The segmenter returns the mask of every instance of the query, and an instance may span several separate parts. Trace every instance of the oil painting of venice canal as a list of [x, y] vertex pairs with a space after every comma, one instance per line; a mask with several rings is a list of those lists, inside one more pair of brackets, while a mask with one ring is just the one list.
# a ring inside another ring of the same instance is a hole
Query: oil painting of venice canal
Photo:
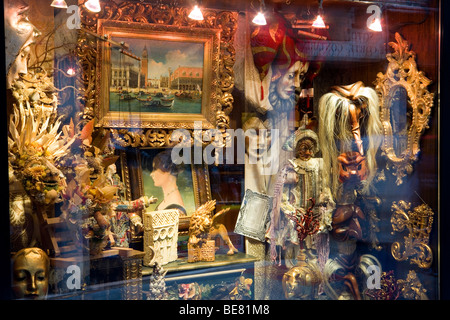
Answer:
[[115, 37], [114, 41], [126, 43], [130, 48], [126, 50], [140, 58], [140, 61], [128, 55], [124, 54], [117, 48], [111, 49], [111, 63], [109, 105], [109, 111], [136, 112], [180, 113], [197, 114], [201, 113], [202, 107], [203, 71], [204, 59], [204, 43], [172, 41], [148, 39], [123, 38]]

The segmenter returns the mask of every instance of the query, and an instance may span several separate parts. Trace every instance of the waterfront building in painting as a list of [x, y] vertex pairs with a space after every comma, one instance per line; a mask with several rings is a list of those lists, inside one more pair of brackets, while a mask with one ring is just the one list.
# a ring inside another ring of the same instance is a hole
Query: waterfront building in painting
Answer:
[[201, 67], [192, 67], [180, 66], [176, 69], [170, 73], [169, 77], [170, 89], [175, 90], [190, 91], [194, 91], [199, 89], [197, 88], [202, 88], [203, 70]]

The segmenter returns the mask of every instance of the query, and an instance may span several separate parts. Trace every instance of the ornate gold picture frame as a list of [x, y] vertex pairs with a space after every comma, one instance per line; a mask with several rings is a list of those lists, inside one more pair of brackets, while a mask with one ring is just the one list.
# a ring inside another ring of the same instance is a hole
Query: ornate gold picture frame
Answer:
[[[227, 10], [203, 9], [204, 21], [198, 21], [187, 18], [191, 9], [174, 3], [168, 4], [160, 2], [153, 3], [133, 1], [102, 0], [102, 10], [98, 13], [93, 13], [80, 6], [81, 26], [77, 42], [76, 53], [80, 60], [81, 70], [80, 79], [82, 83], [78, 98], [83, 106], [82, 115], [85, 120], [98, 119], [97, 124], [109, 129], [116, 144], [122, 147], [170, 147], [170, 134], [178, 128], [185, 128], [191, 132], [194, 120], [201, 120], [203, 129], [216, 128], [224, 130], [229, 128], [229, 115], [233, 108], [234, 73], [233, 68], [235, 60], [234, 37], [237, 27], [238, 12]], [[190, 41], [205, 41], [205, 34], [210, 37], [211, 43], [206, 45], [208, 54], [203, 65], [204, 70], [212, 75], [202, 83], [207, 83], [202, 88], [202, 110], [200, 114], [184, 113], [173, 115], [153, 113], [134, 113], [125, 112], [119, 115], [109, 112], [109, 106], [102, 100], [106, 96], [103, 90], [110, 91], [110, 85], [102, 86], [102, 69], [109, 67], [104, 65], [108, 60], [103, 58], [103, 48], [112, 45], [120, 46], [123, 51], [138, 58], [139, 52], [130, 52], [126, 44], [118, 43], [99, 32], [109, 25], [112, 29], [114, 25], [128, 28], [125, 37], [142, 34], [140, 29], [146, 30], [146, 38], [158, 33], [162, 40], [169, 35], [177, 36], [180, 43], [190, 43]], [[206, 94], [209, 99], [204, 99]]]
[[396, 185], [403, 184], [403, 178], [413, 171], [413, 163], [418, 160], [420, 149], [420, 138], [427, 127], [433, 103], [433, 94], [428, 91], [427, 87], [431, 84], [431, 80], [426, 77], [423, 72], [418, 70], [415, 59], [415, 53], [409, 50], [409, 44], [396, 32], [395, 37], [396, 41], [388, 44], [394, 49], [394, 53], [386, 54], [389, 63], [385, 74], [379, 73], [375, 82], [377, 92], [379, 96], [381, 105], [380, 110], [380, 118], [382, 122], [384, 133], [384, 141], [381, 147], [387, 159], [387, 168], [396, 178]]
[[99, 62], [98, 66], [96, 118], [98, 125], [113, 128], [173, 128], [194, 129], [194, 121], [200, 121], [203, 129], [211, 129], [216, 127], [216, 109], [218, 102], [217, 90], [218, 86], [220, 46], [220, 29], [211, 29], [195, 28], [109, 20], [98, 20], [98, 33], [113, 42], [99, 41]]

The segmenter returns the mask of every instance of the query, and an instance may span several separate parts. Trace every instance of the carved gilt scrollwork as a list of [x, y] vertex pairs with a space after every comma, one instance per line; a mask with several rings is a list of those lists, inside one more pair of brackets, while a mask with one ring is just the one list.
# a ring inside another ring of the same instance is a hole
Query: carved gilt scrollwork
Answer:
[[432, 227], [434, 213], [428, 205], [424, 204], [418, 206], [411, 210], [410, 211], [411, 204], [402, 200], [398, 202], [394, 202], [391, 208], [393, 212], [391, 219], [392, 228], [394, 232], [403, 232], [406, 228], [409, 232], [408, 235], [404, 237], [404, 243], [399, 242], [397, 241], [392, 244], [391, 249], [392, 256], [398, 261], [404, 261], [410, 258], [410, 262], [417, 265], [422, 268], [428, 268], [431, 266], [433, 259], [433, 253], [429, 245], [429, 237]]
[[428, 300], [427, 294], [427, 290], [423, 286], [414, 270], [410, 270], [405, 280], [401, 279], [397, 280], [398, 287], [404, 299], [409, 300]]
[[387, 158], [387, 168], [396, 178], [396, 185], [403, 183], [403, 178], [413, 171], [413, 163], [417, 161], [420, 150], [420, 139], [424, 131], [428, 126], [429, 117], [433, 103], [433, 94], [426, 89], [431, 84], [431, 80], [426, 77], [423, 72], [417, 69], [414, 52], [409, 50], [409, 44], [396, 32], [395, 36], [396, 42], [389, 43], [395, 52], [385, 55], [389, 63], [385, 74], [379, 72], [375, 82], [376, 90], [379, 96], [381, 105], [380, 116], [384, 131], [384, 141], [381, 148]]
[[[135, 1], [126, 1], [118, 3], [112, 0], [104, 0], [102, 4], [102, 10], [98, 13], [93, 13], [80, 6], [81, 24], [76, 52], [81, 61], [82, 67], [82, 86], [78, 97], [83, 106], [83, 118], [88, 121], [96, 117], [97, 92], [96, 87], [98, 78], [99, 50], [97, 44], [98, 38], [103, 35], [96, 35], [99, 20], [108, 20], [140, 23], [171, 27], [194, 27], [198, 29], [220, 29], [219, 58], [217, 70], [213, 70], [218, 74], [213, 94], [216, 102], [208, 107], [215, 113], [215, 128], [219, 129], [226, 138], [225, 130], [229, 128], [229, 116], [233, 108], [234, 99], [232, 93], [234, 86], [234, 73], [233, 68], [235, 60], [235, 50], [233, 46], [233, 40], [237, 25], [237, 12], [208, 9], [203, 9], [204, 21], [196, 21], [188, 18], [189, 10], [185, 7], [176, 7], [175, 5], [158, 2], [154, 4]], [[110, 129], [115, 143], [124, 147], [167, 147], [173, 144], [170, 138], [173, 131], [166, 123], [159, 126], [157, 122], [150, 127], [144, 127], [140, 129], [117, 125], [111, 128], [107, 125], [104, 126]], [[186, 128], [192, 134], [192, 128]]]

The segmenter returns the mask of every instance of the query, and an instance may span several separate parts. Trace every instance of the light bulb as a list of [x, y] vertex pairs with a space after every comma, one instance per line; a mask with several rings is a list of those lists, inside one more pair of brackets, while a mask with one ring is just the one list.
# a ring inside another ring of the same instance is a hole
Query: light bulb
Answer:
[[66, 0], [54, 0], [51, 4], [52, 7], [59, 8], [66, 8], [68, 7], [66, 2], [64, 1]]
[[326, 28], [325, 24], [323, 20], [323, 19], [320, 14], [316, 17], [316, 18], [312, 25], [313, 27], [318, 28]]
[[372, 31], [381, 32], [382, 30], [382, 28], [381, 23], [379, 18], [375, 18], [369, 26], [368, 28], [372, 30]]
[[194, 20], [203, 20], [203, 15], [200, 9], [196, 4], [193, 9], [190, 13], [188, 17]]
[[75, 75], [75, 70], [73, 68], [69, 68], [66, 72], [69, 76], [71, 76]]
[[254, 23], [258, 25], [265, 25], [267, 24], [264, 14], [262, 12], [258, 12], [258, 13], [254, 18], [252, 21]]
[[84, 3], [86, 4], [84, 4], [87, 9], [92, 12], [100, 12], [101, 10], [101, 9], [100, 5], [99, 0], [89, 0]]

